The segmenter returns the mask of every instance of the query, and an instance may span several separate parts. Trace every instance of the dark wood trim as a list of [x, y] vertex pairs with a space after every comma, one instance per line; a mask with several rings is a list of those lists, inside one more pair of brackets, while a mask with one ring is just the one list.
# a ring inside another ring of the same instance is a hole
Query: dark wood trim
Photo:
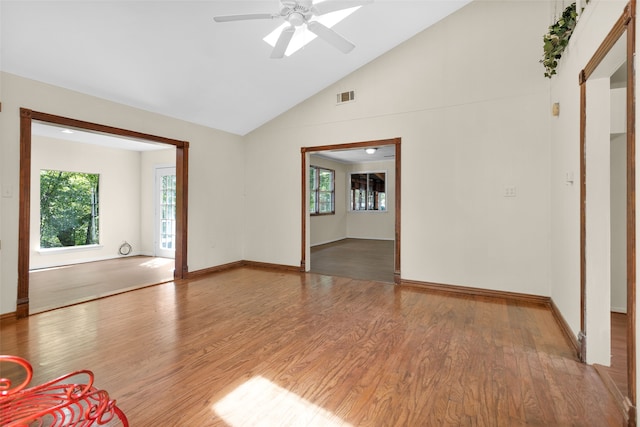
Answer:
[[194, 279], [198, 278], [223, 271], [243, 267], [245, 262], [241, 260], [242, 261], [237, 261], [217, 266], [207, 268], [190, 272], [186, 275], [185, 279]]
[[401, 142], [399, 138], [395, 146], [395, 224], [395, 236], [394, 259], [394, 284], [401, 284]]
[[635, 410], [629, 398], [622, 393], [609, 374], [605, 366], [598, 364], [593, 364], [594, 368], [606, 387], [613, 397], [614, 400], [624, 417], [624, 425], [628, 426], [635, 425], [631, 423], [631, 419], [635, 419]]
[[176, 147], [176, 243], [175, 258], [174, 279], [180, 279], [184, 278], [188, 273], [187, 254], [188, 220], [188, 151], [189, 146], [186, 142], [183, 147]]
[[426, 282], [402, 279], [400, 284], [401, 286], [418, 288], [431, 291], [462, 295], [504, 299], [504, 300], [522, 302], [526, 303], [542, 305], [549, 307], [551, 306], [550, 297], [529, 294], [469, 287], [464, 286]]
[[307, 189], [307, 172], [305, 148], [301, 148], [301, 222], [301, 258], [299, 272], [306, 272], [306, 234], [307, 226], [306, 222], [308, 206]]
[[31, 177], [31, 132], [32, 110], [20, 109], [20, 173], [19, 182], [20, 188], [19, 195], [18, 264], [18, 281], [16, 314], [18, 318], [27, 317], [29, 312], [29, 284], [28, 280], [29, 270], [30, 221], [30, 199]]
[[[627, 254], [627, 374], [628, 388], [624, 397], [616, 399], [626, 419], [628, 425], [636, 426], [636, 405], [637, 401], [636, 384], [636, 235], [635, 161], [635, 33], [636, 0], [631, 0], [608, 34], [579, 75], [580, 91], [580, 283], [581, 327], [580, 354], [581, 360], [585, 361], [586, 357], [586, 201], [586, 113], [586, 82], [619, 39], [626, 33], [627, 50], [626, 54], [627, 66], [627, 96], [626, 100], [627, 146]], [[598, 371], [606, 382], [611, 381], [608, 375], [600, 369]], [[615, 385], [608, 384], [609, 390], [618, 389]], [[622, 395], [619, 390], [617, 395]]]
[[307, 213], [307, 177], [306, 154], [323, 151], [353, 149], [379, 146], [386, 145], [395, 145], [395, 223], [394, 272], [394, 283], [399, 284], [401, 280], [401, 256], [400, 252], [401, 220], [401, 138], [398, 138], [328, 145], [309, 147], [301, 147], [301, 254], [300, 271], [306, 272], [306, 237], [307, 223], [306, 219]]
[[0, 314], [0, 323], [10, 322], [14, 322], [15, 321], [17, 317], [17, 313], [15, 312], [10, 312], [6, 313]]
[[31, 126], [33, 120], [44, 122], [66, 127], [142, 140], [147, 142], [167, 144], [176, 147], [177, 210], [176, 215], [176, 253], [175, 278], [180, 279], [188, 272], [187, 261], [187, 240], [188, 232], [187, 223], [188, 201], [188, 142], [79, 120], [31, 110], [26, 108], [20, 108], [20, 186], [19, 219], [18, 264], [18, 290], [16, 316], [19, 318], [29, 316], [29, 279], [30, 205], [31, 155]]
[[245, 260], [241, 262], [243, 267], [256, 268], [266, 269], [276, 271], [283, 271], [300, 273], [300, 269], [296, 266], [292, 266], [288, 265], [267, 263], [254, 261]]
[[627, 376], [628, 388], [627, 393], [633, 413], [627, 411], [625, 413], [631, 416], [632, 424], [636, 425], [635, 407], [637, 403], [636, 384], [636, 257], [636, 225], [635, 158], [636, 154], [635, 143], [635, 120], [636, 116], [635, 99], [635, 79], [636, 9], [636, 1], [632, 0], [625, 10], [627, 14], [627, 77], [626, 106], [627, 114], [626, 118], [627, 130], [627, 270]]
[[[580, 205], [579, 209], [580, 221], [580, 322], [580, 360], [586, 363], [586, 264], [586, 157], [586, 79], [580, 85], [580, 146], [579, 150], [580, 160]], [[584, 77], [584, 72], [580, 74]]]
[[553, 315], [561, 329], [565, 337], [570, 344], [574, 349], [578, 358], [580, 357], [580, 344], [575, 334], [557, 306], [554, 301], [550, 297], [550, 307]]
[[400, 138], [394, 138], [390, 139], [378, 140], [338, 144], [308, 147], [301, 147], [301, 153], [309, 153], [322, 151], [337, 150], [351, 149], [358, 148], [363, 148], [375, 146], [392, 145], [396, 144], [400, 142]]
[[145, 142], [153, 142], [171, 145], [178, 147], [182, 147], [189, 144], [189, 142], [139, 132], [131, 130], [104, 125], [85, 121], [36, 111], [28, 110], [31, 111], [32, 119], [44, 122], [52, 123], [61, 126], [83, 130], [115, 135], [130, 138], [142, 140]]
[[592, 74], [606, 56], [611, 49], [624, 33], [631, 18], [631, 11], [629, 5], [627, 5], [622, 14], [618, 19], [602, 43], [598, 48], [583, 70], [584, 75], [581, 77], [586, 81]]

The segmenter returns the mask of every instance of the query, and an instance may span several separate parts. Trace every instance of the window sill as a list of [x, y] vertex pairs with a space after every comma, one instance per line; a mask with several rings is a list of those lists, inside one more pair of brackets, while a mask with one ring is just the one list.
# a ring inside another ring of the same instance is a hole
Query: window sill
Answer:
[[97, 244], [92, 245], [74, 246], [65, 247], [45, 248], [39, 248], [36, 252], [42, 255], [50, 255], [75, 252], [98, 250], [103, 249], [103, 245]]

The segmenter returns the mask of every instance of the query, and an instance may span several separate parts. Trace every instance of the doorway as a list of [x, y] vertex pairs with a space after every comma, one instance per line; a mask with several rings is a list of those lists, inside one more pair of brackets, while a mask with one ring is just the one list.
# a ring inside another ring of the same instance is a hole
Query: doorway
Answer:
[[187, 271], [186, 259], [187, 239], [186, 215], [187, 211], [187, 192], [188, 184], [187, 180], [188, 162], [188, 142], [171, 139], [64, 117], [22, 108], [20, 112], [20, 181], [18, 267], [18, 293], [16, 313], [18, 318], [29, 316], [29, 277], [30, 255], [30, 222], [31, 186], [32, 126], [34, 121], [63, 127], [108, 135], [113, 135], [135, 141], [144, 141], [150, 143], [165, 144], [175, 147], [176, 185], [175, 202], [176, 206], [175, 221], [175, 260], [174, 279], [183, 278]]
[[385, 140], [379, 140], [313, 147], [301, 147], [301, 186], [302, 190], [301, 207], [302, 240], [301, 245], [301, 271], [309, 271], [311, 256], [311, 237], [309, 198], [309, 155], [314, 153], [318, 154], [324, 152], [342, 150], [365, 149], [386, 146], [391, 146], [394, 159], [395, 182], [393, 186], [395, 199], [393, 203], [394, 208], [393, 229], [394, 238], [393, 257], [393, 283], [400, 284], [400, 250], [401, 244], [400, 240], [401, 172], [401, 138], [396, 138]]
[[[634, 96], [635, 9], [630, 3], [594, 55], [579, 75], [580, 91], [580, 265], [581, 312], [580, 356], [583, 361], [594, 365], [615, 396], [628, 422], [635, 425], [636, 385], [635, 300], [636, 296], [635, 241], [635, 104]], [[611, 351], [621, 345], [626, 352], [623, 366], [616, 366], [626, 378], [626, 382], [612, 379], [615, 374], [612, 370], [622, 359], [611, 357]], [[625, 311], [622, 334], [613, 333], [618, 319], [611, 311]], [[621, 279], [623, 283], [621, 291], [616, 285]], [[623, 228], [621, 234], [618, 229], [621, 224]]]

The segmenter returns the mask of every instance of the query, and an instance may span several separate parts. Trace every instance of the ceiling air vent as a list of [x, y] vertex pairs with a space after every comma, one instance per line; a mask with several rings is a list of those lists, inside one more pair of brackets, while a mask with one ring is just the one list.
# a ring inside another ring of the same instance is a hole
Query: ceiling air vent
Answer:
[[340, 104], [348, 102], [354, 101], [355, 97], [355, 95], [354, 91], [345, 91], [347, 92], [338, 93], [337, 96], [337, 104]]

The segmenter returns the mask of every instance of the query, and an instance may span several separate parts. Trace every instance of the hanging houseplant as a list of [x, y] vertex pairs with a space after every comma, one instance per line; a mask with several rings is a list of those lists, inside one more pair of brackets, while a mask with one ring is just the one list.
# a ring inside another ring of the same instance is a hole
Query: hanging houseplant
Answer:
[[544, 55], [541, 61], [545, 68], [545, 72], [544, 76], [550, 78], [555, 75], [558, 62], [562, 55], [576, 26], [577, 18], [576, 3], [571, 3], [563, 12], [559, 20], [549, 27], [549, 32], [543, 36], [544, 46]]

